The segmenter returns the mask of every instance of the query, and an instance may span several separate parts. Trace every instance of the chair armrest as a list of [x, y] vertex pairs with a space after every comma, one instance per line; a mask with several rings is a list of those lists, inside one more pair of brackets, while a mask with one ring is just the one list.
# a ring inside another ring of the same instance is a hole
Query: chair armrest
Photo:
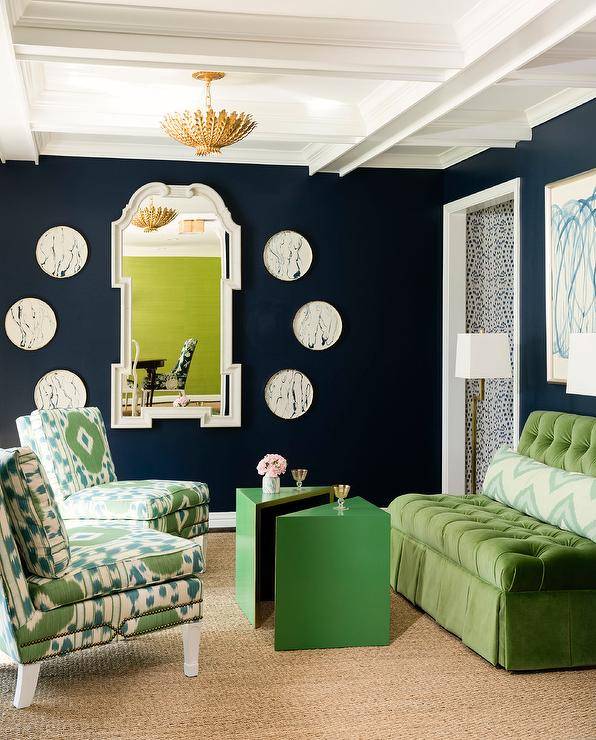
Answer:
[[[18, 650], [15, 634], [16, 630], [27, 622], [33, 614], [35, 610], [29, 594], [28, 586], [18, 550], [12, 531], [9, 517], [4, 498], [4, 491], [0, 483], [0, 649], [7, 653], [12, 659], [18, 660]], [[0, 466], [3, 466], [3, 458], [7, 453], [1, 449], [0, 454]]]

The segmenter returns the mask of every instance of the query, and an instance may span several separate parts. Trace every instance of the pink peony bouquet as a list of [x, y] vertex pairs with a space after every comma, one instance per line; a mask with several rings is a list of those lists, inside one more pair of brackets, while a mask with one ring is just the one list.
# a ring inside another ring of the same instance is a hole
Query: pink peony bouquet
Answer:
[[257, 467], [257, 471], [260, 475], [270, 477], [277, 477], [284, 474], [287, 468], [287, 462], [285, 458], [278, 454], [266, 454], [258, 464]]
[[188, 396], [184, 394], [179, 396], [174, 400], [172, 405], [175, 407], [185, 407], [189, 404], [190, 400]]

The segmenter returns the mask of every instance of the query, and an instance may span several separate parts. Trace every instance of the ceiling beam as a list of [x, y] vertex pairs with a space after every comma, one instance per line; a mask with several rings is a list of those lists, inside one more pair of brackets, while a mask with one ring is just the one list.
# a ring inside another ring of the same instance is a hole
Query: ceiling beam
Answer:
[[596, 17], [596, 0], [560, 0], [543, 13], [513, 34], [492, 50], [449, 79], [441, 86], [362, 142], [332, 163], [334, 169], [345, 175], [391, 148], [403, 140], [466, 102], [563, 40]]
[[542, 70], [534, 69], [528, 69], [520, 70], [509, 75], [499, 83], [500, 85], [530, 87], [580, 88], [596, 88], [596, 65], [592, 74], [578, 74], [565, 70], [559, 70], [555, 67], [548, 67]]
[[27, 101], [24, 86], [13, 51], [10, 24], [5, 3], [0, 3], [0, 71], [0, 99], [2, 103], [3, 112], [0, 116], [0, 161], [5, 162], [11, 160], [38, 161], [38, 154], [35, 142], [29, 125]]
[[429, 79], [439, 81], [445, 78], [445, 70], [459, 69], [463, 63], [463, 54], [452, 29], [447, 25], [405, 23], [231, 13], [124, 5], [105, 5], [89, 2], [72, 3], [55, 0], [32, 0], [23, 8], [16, 8], [13, 34], [18, 58], [29, 60], [55, 58], [83, 63], [152, 64], [195, 67], [207, 64], [223, 69], [286, 74], [334, 75], [378, 79]]

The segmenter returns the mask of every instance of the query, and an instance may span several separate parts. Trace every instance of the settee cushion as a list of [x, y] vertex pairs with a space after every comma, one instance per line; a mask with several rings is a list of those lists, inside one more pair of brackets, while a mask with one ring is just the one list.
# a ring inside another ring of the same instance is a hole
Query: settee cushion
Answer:
[[596, 477], [568, 472], [548, 466], [503, 447], [495, 455], [487, 471], [483, 488], [483, 494], [540, 520], [596, 541]]
[[17, 418], [17, 426], [21, 444], [32, 448], [38, 455], [45, 469], [59, 504], [70, 495], [82, 489], [115, 481], [116, 476], [101, 412], [95, 406], [77, 409], [53, 409], [33, 411], [31, 415]]
[[68, 529], [71, 549], [71, 559], [68, 568], [57, 578], [51, 579], [32, 576], [28, 578], [29, 590], [34, 606], [42, 611], [46, 611], [102, 595], [134, 589], [151, 584], [162, 583], [173, 579], [200, 574], [204, 570], [202, 548], [191, 541], [151, 529], [143, 530], [129, 528], [124, 524], [109, 522], [102, 526], [94, 525], [78, 525]]
[[27, 448], [13, 448], [0, 451], [0, 483], [3, 489], [14, 535], [25, 565], [29, 572], [44, 577], [53, 578], [64, 572], [70, 562], [70, 550], [66, 529], [44, 471], [35, 453]]
[[436, 551], [479, 578], [503, 590], [519, 592], [585, 589], [596, 589], [596, 544], [585, 538], [544, 523], [482, 495], [465, 497], [461, 496], [408, 494], [397, 498], [389, 506], [392, 526]]

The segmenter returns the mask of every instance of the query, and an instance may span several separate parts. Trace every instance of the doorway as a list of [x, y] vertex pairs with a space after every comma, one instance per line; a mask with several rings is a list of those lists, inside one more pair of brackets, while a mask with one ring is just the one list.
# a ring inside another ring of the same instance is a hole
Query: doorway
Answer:
[[469, 449], [470, 435], [469, 401], [476, 381], [467, 381], [455, 377], [455, 362], [457, 334], [482, 329], [486, 331], [505, 331], [510, 337], [513, 376], [511, 381], [487, 381], [486, 401], [480, 404], [478, 426], [478, 491], [481, 486], [484, 472], [495, 450], [502, 444], [517, 445], [519, 433], [520, 259], [520, 182], [518, 178], [444, 205], [442, 407], [442, 489], [444, 493], [460, 494], [471, 490]]

